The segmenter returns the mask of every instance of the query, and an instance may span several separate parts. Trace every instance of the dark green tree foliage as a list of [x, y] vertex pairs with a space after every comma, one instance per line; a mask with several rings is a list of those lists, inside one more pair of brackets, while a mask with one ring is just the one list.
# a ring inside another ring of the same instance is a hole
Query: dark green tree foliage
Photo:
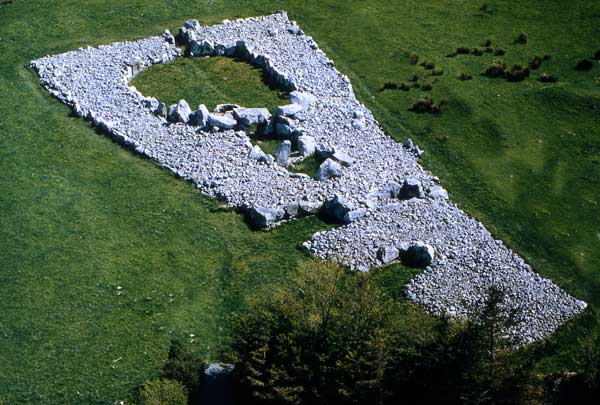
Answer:
[[521, 397], [530, 367], [526, 361], [514, 357], [514, 342], [506, 332], [519, 323], [518, 312], [505, 308], [503, 291], [491, 289], [488, 299], [476, 313], [471, 314], [469, 323], [446, 320], [434, 321], [410, 304], [394, 301], [365, 274], [347, 273], [332, 264], [323, 264], [302, 268], [294, 285], [286, 289], [273, 292], [268, 302], [253, 302], [237, 322], [233, 344], [236, 388], [242, 403], [289, 404], [304, 404], [321, 403], [333, 404], [458, 403], [513, 403]]
[[171, 343], [168, 358], [162, 369], [161, 378], [177, 381], [183, 385], [189, 393], [191, 404], [197, 397], [204, 381], [204, 372], [206, 365], [200, 356], [190, 351], [188, 347], [183, 344], [180, 340], [174, 339]]
[[238, 320], [233, 346], [235, 353], [235, 371], [238, 388], [248, 402], [280, 404], [323, 403], [378, 403], [382, 401], [383, 389], [382, 385], [386, 364], [389, 360], [395, 310], [400, 306], [390, 299], [363, 274], [348, 274], [333, 264], [324, 264], [300, 269], [297, 282], [291, 288], [275, 292], [268, 304], [256, 303]]

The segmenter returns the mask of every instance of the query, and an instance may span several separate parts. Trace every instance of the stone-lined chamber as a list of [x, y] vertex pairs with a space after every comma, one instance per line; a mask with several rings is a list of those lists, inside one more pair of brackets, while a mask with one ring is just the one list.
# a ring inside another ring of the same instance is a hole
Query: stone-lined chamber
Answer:
[[[316, 256], [339, 262], [350, 268], [363, 271], [399, 260], [426, 269], [405, 287], [406, 296], [436, 315], [464, 316], [484, 299], [491, 286], [501, 287], [507, 292], [508, 306], [521, 309], [524, 320], [510, 331], [524, 343], [543, 338], [584, 309], [585, 305], [533, 271], [523, 260], [490, 234], [483, 225], [468, 216], [449, 200], [438, 179], [422, 168], [417, 160], [422, 151], [409, 142], [404, 145], [396, 143], [383, 132], [369, 110], [356, 99], [349, 79], [335, 69], [334, 64], [300, 28], [282, 12], [268, 16], [224, 22], [214, 26], [203, 26], [194, 20], [187, 21], [178, 34], [190, 55], [238, 56], [260, 67], [283, 89], [291, 92], [290, 104], [267, 120], [264, 112], [230, 111], [229, 129], [219, 123], [228, 112], [193, 111], [182, 104], [171, 108], [170, 120], [165, 119], [156, 99], [146, 97], [127, 85], [132, 76], [145, 67], [181, 56], [171, 34], [135, 41], [83, 49], [33, 61], [43, 86], [80, 116], [91, 121], [116, 140], [168, 168], [183, 178], [194, 182], [201, 191], [243, 212], [255, 226], [268, 227], [300, 216], [323, 212], [344, 225], [334, 230], [316, 233], [304, 246]], [[282, 161], [266, 157], [252, 145], [242, 122], [262, 115], [264, 129], [291, 143], [284, 148], [299, 148], [297, 142], [302, 135], [313, 138], [315, 151], [324, 159], [323, 175], [316, 179], [288, 171]]]

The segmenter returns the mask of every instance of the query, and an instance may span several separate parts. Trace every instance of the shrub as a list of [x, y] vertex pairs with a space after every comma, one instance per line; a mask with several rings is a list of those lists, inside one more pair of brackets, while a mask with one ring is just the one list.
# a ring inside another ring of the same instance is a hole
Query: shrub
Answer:
[[394, 90], [398, 88], [398, 85], [394, 82], [385, 82], [383, 86], [380, 91], [389, 90]]
[[528, 64], [529, 68], [533, 70], [537, 70], [541, 65], [542, 63], [542, 59], [538, 56], [536, 54]]
[[476, 56], [482, 56], [483, 54], [483, 53], [479, 48], [475, 48], [471, 51], [471, 55], [472, 54]]
[[468, 54], [470, 53], [470, 49], [467, 47], [460, 47], [456, 49], [456, 53], [459, 54]]
[[530, 71], [528, 67], [523, 67], [520, 65], [514, 65], [510, 70], [506, 70], [505, 72], [505, 76], [508, 81], [516, 82], [521, 81], [522, 81], [530, 75]]
[[499, 48], [495, 50], [494, 53], [495, 56], [501, 56], [505, 55], [505, 50], [501, 48]]
[[401, 82], [398, 87], [400, 90], [404, 91], [408, 91], [410, 90], [410, 86], [406, 83], [405, 82]]
[[183, 385], [189, 392], [191, 397], [195, 397], [200, 390], [204, 380], [204, 372], [206, 365], [199, 355], [193, 354], [180, 340], [172, 340], [167, 361], [163, 366], [161, 377], [165, 379], [177, 381]]
[[436, 105], [429, 95], [425, 97], [422, 97], [416, 101], [413, 105], [409, 110], [418, 113], [424, 113], [437, 114], [441, 112], [440, 105]]
[[537, 79], [541, 82], [548, 83], [553, 83], [559, 80], [558, 79], [558, 78], [550, 74], [546, 73], [542, 73], [539, 77], [539, 79]]
[[575, 69], [579, 71], [588, 71], [592, 69], [593, 67], [593, 63], [591, 60], [585, 59], [581, 59], [583, 60], [579, 60], [576, 64]]
[[506, 67], [503, 63], [497, 62], [492, 62], [486, 69], [482, 74], [488, 77], [495, 78], [504, 76], [506, 68]]
[[251, 302], [248, 310], [237, 319], [233, 334], [234, 380], [243, 403], [270, 404], [305, 404], [376, 403], [383, 393], [382, 378], [398, 325], [393, 322], [400, 306], [371, 281], [368, 274], [349, 273], [331, 263], [307, 264], [299, 269], [296, 279], [287, 287], [276, 291], [264, 302]]
[[419, 65], [421, 66], [427, 70], [431, 70], [435, 68], [435, 64], [431, 62], [424, 61]]
[[598, 50], [594, 53], [593, 58], [595, 60], [600, 61], [600, 49]]
[[419, 56], [415, 53], [411, 53], [409, 56], [409, 61], [411, 65], [415, 65], [417, 64], [419, 60]]
[[417, 82], [419, 79], [420, 78], [416, 75], [413, 75], [409, 80], [413, 82]]
[[444, 70], [442, 69], [433, 69], [432, 73], [431, 71], [431, 76], [442, 76], [444, 72]]
[[472, 75], [468, 73], [461, 73], [458, 77], [460, 81], [472, 80]]
[[431, 84], [427, 83], [420, 87], [424, 91], [431, 91], [433, 87]]
[[547, 61], [551, 59], [553, 57], [549, 54], [544, 54], [543, 59], [545, 61]]
[[481, 45], [484, 47], [490, 47], [492, 43], [490, 39], [486, 39]]
[[179, 382], [167, 379], [160, 379], [158, 380], [147, 381], [142, 387], [140, 391], [140, 405], [187, 405], [188, 401], [186, 388]]
[[514, 42], [516, 44], [526, 44], [528, 41], [528, 37], [527, 33], [523, 32], [521, 32]]

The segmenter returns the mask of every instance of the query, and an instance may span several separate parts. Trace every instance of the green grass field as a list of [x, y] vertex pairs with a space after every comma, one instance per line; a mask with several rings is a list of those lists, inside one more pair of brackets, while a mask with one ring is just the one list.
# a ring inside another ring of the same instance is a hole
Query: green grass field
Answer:
[[[95, 131], [42, 89], [27, 64], [33, 59], [86, 46], [157, 35], [167, 28], [173, 31], [190, 17], [205, 23], [270, 13], [284, 8], [351, 79], [359, 98], [371, 109], [388, 134], [399, 140], [411, 137], [426, 150], [424, 165], [441, 178], [455, 201], [526, 258], [542, 274], [592, 305], [589, 313], [561, 330], [550, 342], [552, 350], [542, 364], [547, 370], [569, 369], [568, 354], [577, 350], [577, 340], [598, 323], [593, 313], [600, 304], [600, 64], [587, 73], [574, 71], [575, 62], [600, 48], [600, 3], [591, 0], [477, 1], [460, 0], [404, 1], [217, 1], [147, 0], [121, 1], [0, 1], [0, 289], [0, 403], [107, 403], [126, 398], [145, 380], [157, 376], [172, 336], [183, 337], [212, 360], [227, 343], [229, 315], [241, 307], [245, 297], [283, 283], [300, 261], [310, 260], [298, 246], [314, 232], [329, 226], [314, 218], [286, 224], [271, 232], [251, 232], [239, 215], [200, 195], [195, 188], [149, 161], [134, 155]], [[143, 73], [166, 80], [160, 84], [141, 79], [138, 88], [171, 103], [183, 96], [194, 104], [229, 102], [273, 106], [279, 103], [279, 94], [261, 85], [259, 72], [235, 63], [184, 59]], [[482, 77], [479, 73], [494, 59], [525, 65], [534, 55], [552, 55], [528, 80], [516, 83]], [[446, 55], [460, 46], [476, 48], [487, 39], [507, 52], [505, 56]], [[417, 114], [407, 110], [424, 93], [444, 103], [440, 115]], [[395, 294], [410, 275], [405, 269], [395, 268], [377, 274]], [[407, 82], [415, 74], [433, 90], [380, 90], [385, 82]], [[444, 72], [440, 77], [409, 61], [411, 52]], [[540, 83], [536, 79], [543, 70], [560, 78], [556, 84]], [[512, 44], [521, 31], [528, 33], [528, 44]], [[471, 73], [473, 80], [459, 81], [459, 73]], [[194, 90], [189, 83], [211, 83]]]

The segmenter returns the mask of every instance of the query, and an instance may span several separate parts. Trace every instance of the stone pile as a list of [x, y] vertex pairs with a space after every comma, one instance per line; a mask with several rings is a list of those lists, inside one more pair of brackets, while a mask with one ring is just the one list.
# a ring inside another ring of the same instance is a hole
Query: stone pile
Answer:
[[[203, 26], [194, 20], [187, 21], [176, 36], [190, 56], [236, 56], [262, 68], [269, 79], [282, 90], [290, 92], [290, 102], [273, 111], [221, 104], [213, 113], [201, 104], [195, 111], [183, 100], [169, 107], [152, 97], [146, 97], [127, 84], [133, 76], [148, 66], [169, 61], [180, 56], [174, 37], [167, 31], [162, 36], [84, 49], [32, 61], [43, 86], [80, 116], [90, 121], [116, 140], [168, 168], [184, 179], [195, 182], [201, 191], [243, 212], [254, 227], [267, 228], [300, 216], [322, 213], [345, 225], [333, 230], [317, 233], [305, 245], [315, 256], [340, 262], [353, 269], [366, 270], [398, 261], [426, 269], [405, 287], [407, 296], [435, 314], [463, 315], [480, 303], [490, 286], [503, 286], [510, 300], [509, 305], [522, 308], [527, 317], [513, 331], [524, 343], [543, 338], [581, 311], [586, 306], [532, 271], [527, 264], [452, 203], [437, 179], [419, 165], [417, 159], [424, 152], [411, 142], [401, 145], [385, 135], [369, 110], [356, 99], [349, 79], [334, 68], [334, 64], [303, 31], [282, 12], [268, 16], [224, 22], [214, 26]], [[257, 134], [281, 139], [282, 143], [275, 156], [268, 155], [250, 142], [249, 131], [255, 125]], [[315, 178], [286, 170], [295, 160], [314, 156], [323, 161]]]

